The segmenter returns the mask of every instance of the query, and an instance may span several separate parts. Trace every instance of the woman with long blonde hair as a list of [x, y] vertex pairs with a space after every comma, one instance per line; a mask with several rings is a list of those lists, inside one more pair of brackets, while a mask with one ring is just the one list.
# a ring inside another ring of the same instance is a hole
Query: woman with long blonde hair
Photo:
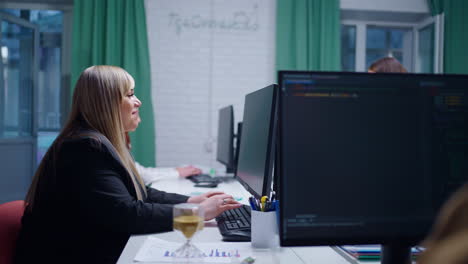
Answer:
[[76, 83], [71, 110], [67, 123], [40, 163], [26, 197], [26, 206], [16, 252], [16, 263], [44, 262], [91, 263], [115, 263], [124, 247], [130, 235], [172, 230], [172, 205], [185, 202], [198, 203], [205, 209], [205, 220], [212, 219], [222, 212], [241, 206], [229, 195], [219, 192], [210, 192], [203, 195], [188, 197], [183, 195], [168, 193], [145, 187], [136, 169], [135, 164], [126, 145], [125, 133], [136, 129], [140, 121], [138, 110], [142, 103], [134, 94], [134, 80], [125, 70], [114, 66], [92, 66], [83, 71]]

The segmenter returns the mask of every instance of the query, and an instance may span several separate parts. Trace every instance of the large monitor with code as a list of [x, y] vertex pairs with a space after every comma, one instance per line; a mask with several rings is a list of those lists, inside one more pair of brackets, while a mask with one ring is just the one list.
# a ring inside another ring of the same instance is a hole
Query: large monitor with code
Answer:
[[282, 246], [369, 244], [383, 244], [383, 263], [409, 263], [410, 246], [417, 244], [426, 236], [440, 207], [454, 191], [466, 181], [468, 176], [468, 75], [382, 74], [323, 72], [279, 71], [280, 97], [279, 119], [280, 163], [280, 238]]

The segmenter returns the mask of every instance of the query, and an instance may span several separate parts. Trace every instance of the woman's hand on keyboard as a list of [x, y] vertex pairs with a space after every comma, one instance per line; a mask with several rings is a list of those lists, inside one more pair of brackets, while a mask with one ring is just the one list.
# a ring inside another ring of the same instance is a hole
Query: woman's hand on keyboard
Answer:
[[175, 169], [178, 171], [180, 177], [184, 178], [189, 176], [201, 174], [202, 172], [202, 170], [196, 167], [190, 165], [190, 166], [183, 167], [179, 167]]
[[242, 206], [242, 204], [234, 200], [232, 196], [227, 194], [216, 194], [218, 195], [213, 195], [208, 198], [199, 205], [204, 208], [205, 216], [205, 220], [210, 220], [214, 218], [223, 212], [231, 209], [238, 208]]
[[217, 195], [225, 194], [224, 192], [216, 191], [209, 191], [211, 192], [207, 192], [200, 195], [192, 196], [186, 201], [189, 203], [201, 203], [210, 197]]

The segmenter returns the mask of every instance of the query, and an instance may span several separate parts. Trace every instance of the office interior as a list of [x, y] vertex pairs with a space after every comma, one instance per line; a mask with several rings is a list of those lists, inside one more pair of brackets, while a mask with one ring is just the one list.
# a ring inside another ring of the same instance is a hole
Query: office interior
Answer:
[[[312, 1], [252, 0], [231, 1], [227, 0], [147, 0], [129, 4], [125, 1], [33, 0], [7, 0], [0, 3], [0, 52], [1, 56], [0, 99], [0, 203], [23, 199], [40, 160], [63, 126], [69, 110], [74, 83], [79, 73], [86, 67], [95, 64], [113, 64], [125, 67], [136, 79], [135, 92], [142, 102], [142, 123], [137, 131], [131, 134], [135, 159], [144, 166], [171, 167], [194, 165], [214, 174], [224, 174], [225, 166], [216, 160], [219, 109], [232, 104], [234, 112], [234, 124], [241, 122], [244, 112], [245, 95], [278, 82], [278, 70], [328, 71], [365, 73], [372, 62], [382, 57], [390, 56], [398, 59], [410, 73], [439, 74], [468, 74], [468, 34], [466, 30], [468, 23], [468, 3], [463, 0], [442, 1], [428, 0], [332, 0]], [[144, 17], [137, 17], [125, 8], [127, 4], [136, 10], [141, 7]], [[135, 24], [122, 24], [123, 16], [132, 18]], [[109, 40], [107, 36], [115, 37], [121, 45]], [[92, 15], [101, 12], [103, 18]]]

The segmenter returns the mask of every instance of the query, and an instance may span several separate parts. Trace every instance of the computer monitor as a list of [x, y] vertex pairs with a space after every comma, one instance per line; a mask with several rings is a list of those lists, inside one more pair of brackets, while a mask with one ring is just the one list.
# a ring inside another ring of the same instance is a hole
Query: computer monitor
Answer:
[[457, 75], [387, 74], [279, 71], [280, 91], [280, 165], [281, 169], [280, 186], [280, 240], [282, 246], [367, 244], [383, 244], [383, 263], [409, 263], [410, 247], [421, 241], [427, 234], [441, 205], [466, 180], [468, 168], [468, 76]]
[[244, 112], [242, 126], [242, 138], [240, 141], [236, 178], [251, 194], [257, 198], [266, 195], [268, 196], [271, 190], [271, 185], [275, 153], [276, 139], [277, 103], [277, 97], [278, 89], [277, 85], [271, 85], [251, 93], [247, 94], [245, 98]]
[[234, 174], [236, 172], [237, 168], [239, 154], [240, 144], [242, 136], [242, 122], [238, 122], [237, 125], [237, 132], [235, 136], [235, 153], [234, 158], [235, 170]]
[[234, 173], [236, 168], [234, 152], [235, 154], [234, 145], [234, 120], [233, 105], [228, 106], [224, 107], [219, 110], [218, 123], [217, 149], [217, 160], [221, 163], [226, 166], [226, 173]]

